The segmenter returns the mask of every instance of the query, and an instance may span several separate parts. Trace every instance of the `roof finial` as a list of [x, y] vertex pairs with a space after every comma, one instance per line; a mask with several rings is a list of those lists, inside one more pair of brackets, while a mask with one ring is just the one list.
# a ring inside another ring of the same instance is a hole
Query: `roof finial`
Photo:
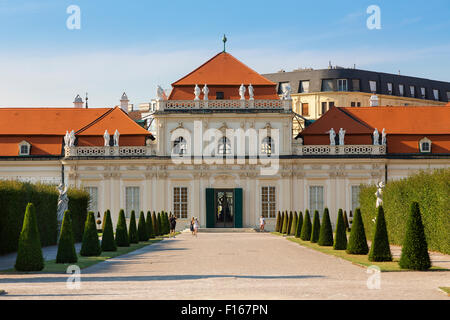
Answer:
[[223, 52], [226, 52], [226, 45], [225, 47], [227, 40], [225, 33], [223, 36], [222, 42], [223, 40], [224, 46]]
[[86, 109], [88, 109], [88, 94], [86, 91], [86, 95], [85, 104]]

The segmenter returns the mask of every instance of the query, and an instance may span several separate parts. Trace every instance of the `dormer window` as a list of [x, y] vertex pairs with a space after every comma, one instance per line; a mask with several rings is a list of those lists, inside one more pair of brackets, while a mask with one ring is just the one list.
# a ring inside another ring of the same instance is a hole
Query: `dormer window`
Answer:
[[26, 156], [30, 155], [31, 144], [26, 141], [23, 141], [19, 143], [19, 156]]
[[224, 98], [224, 92], [222, 92], [218, 91], [217, 93], [216, 91], [216, 100], [223, 100]]
[[431, 140], [425, 137], [419, 141], [419, 149], [421, 153], [431, 153], [431, 144], [432, 144]]

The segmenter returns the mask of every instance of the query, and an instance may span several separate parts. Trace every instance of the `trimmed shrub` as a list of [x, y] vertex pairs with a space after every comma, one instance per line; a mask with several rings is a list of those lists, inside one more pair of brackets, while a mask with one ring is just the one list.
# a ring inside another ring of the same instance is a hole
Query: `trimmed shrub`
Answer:
[[282, 232], [284, 234], [286, 234], [288, 230], [288, 223], [289, 219], [287, 211], [286, 210], [284, 217]]
[[347, 246], [347, 237], [346, 233], [345, 216], [345, 211], [344, 213], [342, 209], [339, 209], [338, 214], [336, 226], [336, 230], [334, 242], [333, 247], [334, 250], [346, 250]]
[[159, 234], [160, 236], [163, 235], [164, 235], [164, 231], [162, 223], [161, 214], [161, 212], [158, 212], [157, 217], [157, 222]]
[[318, 210], [315, 210], [314, 215], [312, 228], [311, 237], [310, 241], [313, 243], [317, 243], [319, 238], [320, 232], [320, 218]]
[[300, 212], [297, 220], [297, 224], [295, 236], [296, 238], [300, 238], [302, 229], [303, 221], [303, 215], [301, 211]]
[[430, 268], [431, 264], [428, 252], [428, 248], [420, 211], [419, 204], [416, 202], [412, 202], [410, 210], [410, 214], [407, 222], [407, 226], [400, 259], [399, 264], [401, 268], [417, 270], [425, 270]]
[[89, 210], [85, 225], [82, 243], [80, 254], [82, 256], [99, 256], [101, 253], [101, 248], [96, 228], [94, 212], [90, 211]]
[[101, 245], [102, 251], [115, 251], [117, 250], [117, 246], [116, 242], [114, 238], [114, 234], [112, 220], [110, 212], [110, 210], [105, 211], [105, 215], [104, 219], [105, 223], [103, 231]]
[[164, 212], [164, 222], [165, 230], [165, 234], [169, 234], [170, 232], [170, 224], [168, 216], [168, 212]]
[[70, 211], [72, 222], [75, 242], [81, 242], [83, 238], [84, 232], [85, 223], [87, 218], [89, 202], [90, 197], [88, 192], [81, 189], [69, 188], [67, 194], [69, 198], [68, 209]]
[[346, 251], [347, 253], [352, 254], [364, 255], [368, 253], [369, 250], [367, 244], [366, 236], [364, 228], [364, 224], [361, 215], [361, 210], [357, 207], [353, 218], [352, 227], [349, 240]]
[[63, 219], [61, 227], [61, 231], [59, 239], [57, 254], [56, 259], [56, 263], [77, 263], [78, 259], [75, 247], [71, 217], [70, 216], [70, 212], [66, 209]]
[[284, 211], [281, 212], [280, 223], [280, 227], [279, 232], [281, 233], [283, 232], [284, 216]]
[[290, 230], [289, 235], [295, 235], [295, 233], [297, 225], [297, 218], [298, 220], [297, 212], [294, 212], [292, 221]]
[[369, 253], [368, 257], [369, 261], [392, 261], [392, 256], [389, 243], [386, 224], [384, 214], [383, 206], [380, 205], [378, 208], [378, 214], [375, 223], [376, 223], [375, 228], [374, 236]]
[[[383, 206], [388, 233], [389, 240], [391, 244], [402, 245], [405, 238], [408, 218], [410, 214], [410, 206], [412, 202], [418, 202], [421, 209], [421, 218], [423, 223], [426, 240], [430, 250], [450, 254], [450, 243], [449, 239], [450, 221], [450, 168], [422, 171], [405, 179], [389, 181], [383, 190]], [[378, 214], [375, 207], [376, 199], [376, 186], [362, 186], [360, 191], [359, 200], [364, 222], [367, 226], [371, 224], [371, 220]], [[374, 229], [369, 227], [366, 231], [369, 238], [373, 238]]]
[[129, 240], [130, 244], [133, 243], [138, 243], [139, 241], [138, 235], [137, 232], [136, 221], [135, 212], [133, 209], [131, 212], [129, 224]]
[[291, 230], [293, 219], [293, 214], [291, 210], [289, 213], [288, 219], [288, 223], [287, 227], [286, 234], [289, 235]]
[[311, 221], [308, 208], [305, 212], [305, 217], [302, 226], [301, 234], [300, 238], [305, 241], [309, 241], [311, 239], [311, 235], [312, 229]]
[[41, 271], [44, 267], [44, 262], [39, 234], [35, 209], [33, 203], [28, 203], [25, 212], [22, 230], [19, 237], [17, 257], [16, 258], [15, 269], [19, 271]]
[[276, 223], [275, 230], [276, 232], [280, 232], [280, 219], [281, 219], [280, 215], [280, 211], [278, 211], [276, 219]]
[[110, 215], [110, 211], [108, 208], [104, 213], [102, 223], [102, 232], [103, 232], [105, 227], [106, 219], [107, 212], [109, 212]]
[[159, 236], [160, 234], [159, 235], [158, 223], [157, 216], [155, 212], [156, 211], [153, 211], [152, 216], [152, 222], [155, 236]]
[[151, 239], [155, 238], [155, 234], [154, 232], [152, 220], [152, 216], [150, 211], [147, 212], [146, 223], [146, 227], [148, 238]]
[[126, 222], [124, 210], [122, 208], [119, 213], [118, 224], [117, 222], [116, 229], [115, 239], [117, 247], [129, 247], [130, 244], [128, 235]]
[[325, 207], [323, 216], [319, 235], [318, 244], [321, 246], [333, 246], [333, 232], [329, 214], [329, 211], [327, 207], [326, 209]]
[[148, 241], [149, 238], [144, 213], [142, 210], [140, 213], [140, 216], [138, 222], [138, 240], [141, 241]]
[[[346, 231], [350, 231], [350, 228], [348, 219], [346, 211], [344, 209], [343, 216], [344, 223], [345, 229]], [[341, 208], [340, 210], [342, 210]]]

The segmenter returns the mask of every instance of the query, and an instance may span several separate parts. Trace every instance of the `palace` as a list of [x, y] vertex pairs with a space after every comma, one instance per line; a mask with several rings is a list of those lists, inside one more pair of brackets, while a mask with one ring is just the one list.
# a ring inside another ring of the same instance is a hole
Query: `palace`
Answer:
[[369, 184], [403, 178], [420, 170], [450, 167], [450, 105], [434, 106], [377, 106], [377, 95], [370, 96], [371, 107], [356, 108], [336, 106], [329, 109], [316, 121], [294, 136], [291, 88], [285, 85], [279, 97], [278, 84], [257, 73], [224, 50], [184, 77], [173, 83], [169, 97], [159, 89], [154, 111], [148, 113], [147, 126], [140, 126], [128, 112], [129, 101], [125, 92], [121, 97], [119, 106], [112, 108], [83, 108], [83, 100], [77, 96], [71, 108], [0, 108], [0, 178], [83, 187], [91, 194], [90, 210], [102, 213], [110, 208], [114, 226], [117, 222], [119, 210], [124, 208], [128, 218], [131, 211], [171, 211], [178, 216], [177, 230], [187, 228], [191, 217], [198, 217], [202, 228], [253, 228], [258, 226], [260, 215], [266, 216], [268, 230], [274, 230], [276, 214], [279, 210], [318, 210], [321, 215], [325, 207], [329, 208], [332, 222], [335, 223], [338, 209], [353, 210], [358, 206], [359, 184]]

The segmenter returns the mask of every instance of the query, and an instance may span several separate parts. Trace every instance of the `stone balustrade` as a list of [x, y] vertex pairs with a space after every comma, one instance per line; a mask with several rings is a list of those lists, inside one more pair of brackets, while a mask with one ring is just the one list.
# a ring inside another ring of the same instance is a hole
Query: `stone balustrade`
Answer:
[[264, 99], [266, 100], [163, 100], [157, 101], [156, 110], [160, 111], [177, 110], [194, 110], [198, 109], [221, 110], [225, 109], [240, 110], [253, 109], [268, 110], [266, 109], [275, 110], [292, 110], [292, 100]]
[[121, 146], [117, 147], [105, 146], [77, 146], [71, 147], [65, 146], [65, 157], [105, 157], [112, 156], [129, 157], [150, 156], [156, 154], [154, 146]]
[[334, 146], [328, 145], [303, 145], [293, 144], [293, 153], [297, 155], [386, 155], [386, 145], [338, 145]]

